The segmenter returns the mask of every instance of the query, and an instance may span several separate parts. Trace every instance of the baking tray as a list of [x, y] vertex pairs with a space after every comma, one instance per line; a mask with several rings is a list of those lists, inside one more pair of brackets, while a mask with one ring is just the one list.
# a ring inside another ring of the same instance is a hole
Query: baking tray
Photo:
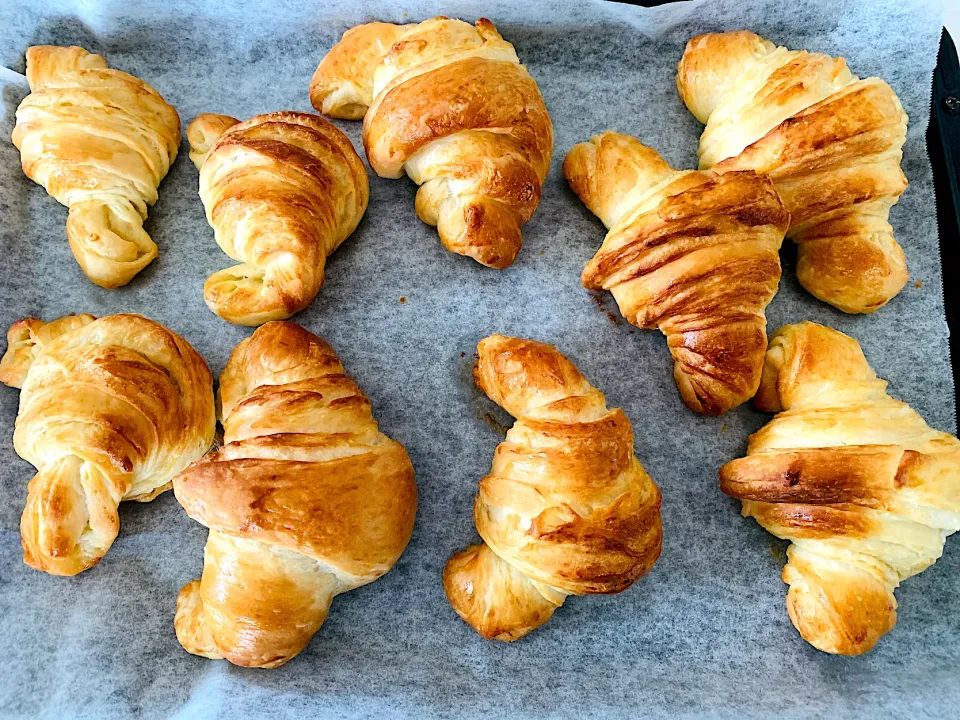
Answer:
[[[948, 214], [948, 193], [934, 183], [925, 142], [932, 72], [940, 33], [934, 4], [923, 0], [803, 0], [787, 5], [775, 0], [698, 0], [648, 10], [612, 3], [405, 2], [400, 4], [332, 2], [37, 2], [10, 0], [0, 6], [0, 65], [22, 72], [24, 47], [43, 42], [83, 45], [157, 87], [187, 121], [204, 111], [243, 116], [281, 108], [308, 109], [307, 88], [314, 66], [345, 29], [366, 19], [417, 20], [434, 15], [493, 18], [540, 85], [556, 125], [555, 155], [540, 209], [524, 230], [525, 246], [514, 268], [498, 273], [446, 252], [413, 212], [413, 183], [371, 178], [371, 207], [355, 235], [331, 258], [318, 300], [294, 320], [329, 340], [370, 398], [383, 430], [406, 445], [417, 470], [421, 504], [413, 540], [399, 564], [381, 581], [337, 598], [326, 624], [303, 654], [277, 671], [248, 670], [187, 655], [176, 642], [172, 622], [177, 590], [200, 573], [206, 530], [186, 517], [171, 494], [121, 508], [122, 534], [101, 564], [76, 578], [51, 578], [22, 565], [17, 528], [31, 468], [10, 447], [17, 392], [0, 388], [0, 603], [0, 713], [12, 717], [240, 716], [581, 717], [653, 716], [954, 717], [960, 702], [960, 552], [953, 538], [939, 563], [901, 586], [899, 624], [869, 655], [854, 659], [826, 656], [802, 642], [787, 618], [780, 572], [785, 546], [747, 519], [717, 489], [716, 468], [744, 452], [746, 436], [767, 420], [746, 406], [718, 419], [693, 415], [678, 398], [663, 337], [626, 326], [609, 296], [592, 296], [579, 285], [579, 272], [602, 240], [603, 229], [565, 186], [559, 167], [569, 147], [608, 127], [639, 136], [679, 167], [693, 166], [700, 127], [677, 99], [672, 76], [686, 39], [702, 31], [748, 27], [782, 44], [845, 55], [860, 75], [880, 74], [893, 84], [912, 117], [903, 166], [911, 184], [891, 217], [910, 264], [911, 282], [889, 306], [868, 317], [847, 316], [805, 295], [795, 280], [788, 242], [780, 291], [768, 311], [770, 328], [807, 318], [858, 337], [877, 371], [934, 426], [954, 432], [956, 420], [942, 275], [952, 279], [953, 264], [941, 271], [935, 213]], [[546, 626], [512, 645], [484, 641], [456, 617], [443, 595], [439, 574], [448, 556], [475, 540], [470, 501], [509, 419], [473, 387], [470, 372], [476, 341], [495, 330], [554, 342], [635, 422], [637, 454], [663, 490], [664, 553], [651, 574], [622, 595], [571, 598]], [[184, 144], [147, 223], [161, 254], [128, 288], [104, 291], [83, 278], [64, 240], [65, 211], [21, 173], [15, 148], [0, 142], [0, 327], [27, 315], [50, 318], [68, 311], [145, 313], [184, 335], [219, 373], [232, 347], [250, 332], [217, 319], [202, 305], [202, 279], [227, 264], [207, 226]], [[5, 136], [24, 89], [9, 72], [2, 83]], [[929, 142], [955, 136], [935, 114]], [[957, 235], [942, 231], [945, 263]], [[339, 123], [359, 147], [359, 124]]]

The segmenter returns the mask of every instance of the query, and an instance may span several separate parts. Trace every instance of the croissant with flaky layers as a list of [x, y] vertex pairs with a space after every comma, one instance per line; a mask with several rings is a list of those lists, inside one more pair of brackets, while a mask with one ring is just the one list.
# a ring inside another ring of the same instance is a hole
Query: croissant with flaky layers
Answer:
[[190, 157], [200, 171], [200, 194], [218, 244], [229, 257], [242, 263], [213, 274], [205, 281], [204, 298], [211, 310], [230, 322], [252, 326], [287, 318], [310, 305], [323, 282], [326, 260], [356, 228], [367, 207], [369, 193], [367, 172], [348, 138], [324, 118], [309, 113], [277, 112], [256, 116], [245, 122], [223, 115], [203, 114], [189, 125]]
[[700, 143], [700, 167], [724, 172], [750, 169], [770, 176], [793, 218], [787, 235], [798, 244], [797, 274], [802, 285], [815, 296], [850, 314], [873, 312], [898, 294], [908, 280], [906, 261], [889, 222], [890, 210], [908, 185], [900, 166], [908, 119], [895, 92], [880, 78], [859, 79], [848, 70], [844, 59], [778, 47], [749, 31], [704, 34], [689, 41], [678, 68], [677, 87], [688, 108], [705, 126]]
[[335, 596], [376, 580], [390, 570], [402, 553], [412, 533], [417, 497], [413, 468], [404, 447], [379, 431], [366, 397], [346, 373], [333, 349], [322, 339], [291, 323], [275, 322], [264, 325], [235, 348], [220, 379], [220, 406], [225, 445], [186, 470], [174, 480], [175, 495], [191, 517], [209, 528], [202, 577], [180, 590], [174, 627], [181, 644], [188, 652], [249, 667], [278, 667], [299, 653], [323, 624]]
[[546, 622], [569, 595], [621, 592], [649, 572], [661, 553], [660, 491], [634, 455], [632, 426], [621, 409], [608, 410], [603, 394], [589, 383], [566, 357], [549, 344], [495, 335], [480, 341], [474, 377], [481, 390], [518, 420], [497, 449], [490, 474], [481, 480], [474, 507], [475, 524], [483, 542], [451, 557], [443, 572], [444, 589], [455, 611], [485, 638], [514, 641]]
[[370, 166], [382, 177], [399, 178], [405, 173], [420, 186], [416, 200], [416, 212], [424, 222], [436, 226], [443, 246], [492, 268], [508, 268], [521, 248], [521, 227], [534, 214], [549, 167], [553, 143], [552, 125], [537, 85], [519, 61], [512, 45], [504, 40], [490, 21], [482, 18], [473, 26], [461, 21], [440, 17], [417, 24], [398, 26], [386, 23], [370, 23], [349, 29], [323, 59], [312, 79], [310, 91], [312, 105], [327, 116], [352, 119], [364, 117], [363, 140]]
[[39, 469], [29, 484], [27, 501], [20, 526], [26, 564], [55, 575], [74, 575], [95, 565], [107, 552], [119, 532], [118, 505], [125, 500], [149, 501], [168, 488], [174, 476], [207, 451], [213, 441], [215, 422], [212, 378], [204, 361], [185, 340], [155, 322], [136, 315], [115, 315], [96, 320], [90, 315], [68, 316], [47, 324], [32, 318], [13, 324], [8, 334], [8, 349], [0, 363], [0, 382], [22, 389], [13, 442], [17, 453]]
[[749, 440], [747, 455], [720, 468], [721, 490], [743, 501], [743, 515], [753, 517], [775, 536], [792, 541], [782, 579], [788, 584], [787, 607], [791, 620], [805, 640], [824, 652], [856, 656], [869, 650], [896, 624], [895, 588], [905, 579], [926, 569], [941, 556], [946, 537], [960, 529], [960, 443], [954, 436], [931, 429], [911, 407], [888, 396], [885, 383], [874, 374], [855, 339], [820, 325], [807, 322], [783, 327], [771, 340], [756, 404], [760, 410], [779, 413]]
[[759, 385], [766, 343], [765, 309], [777, 291], [780, 275], [779, 249], [790, 217], [769, 180], [750, 171], [718, 176], [711, 172], [676, 171], [655, 151], [628, 135], [606, 132], [571, 148], [562, 167], [572, 189], [609, 230], [601, 248], [583, 270], [582, 282], [589, 290], [611, 290], [625, 319], [641, 328], [658, 328], [665, 334], [674, 362], [674, 376], [684, 402], [694, 411], [718, 415], [750, 399]]
[[13, 144], [20, 150], [23, 170], [28, 177], [45, 187], [50, 195], [69, 208], [66, 231], [73, 254], [89, 279], [104, 288], [124, 286], [157, 256], [157, 246], [143, 228], [148, 206], [156, 203], [158, 187], [177, 155], [181, 136], [179, 115], [153, 88], [132, 75], [108, 67], [104, 58], [78, 47], [34, 46], [26, 52], [26, 73], [31, 92], [17, 108]]

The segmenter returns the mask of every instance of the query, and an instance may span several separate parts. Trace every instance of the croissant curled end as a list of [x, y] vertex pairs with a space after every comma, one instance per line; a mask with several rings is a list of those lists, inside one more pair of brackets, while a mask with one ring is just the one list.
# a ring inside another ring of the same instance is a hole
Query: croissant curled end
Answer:
[[549, 620], [565, 598], [561, 593], [555, 602], [547, 599], [528, 578], [499, 558], [485, 543], [472, 546], [450, 558], [442, 573], [445, 593], [457, 614], [484, 638], [510, 642], [521, 638]]
[[286, 319], [308, 306], [315, 293], [304, 292], [304, 283], [292, 272], [287, 278], [272, 278], [267, 276], [268, 271], [242, 264], [213, 273], [204, 284], [204, 298], [208, 307], [220, 317], [230, 322], [247, 326], [258, 326], [271, 321]]
[[7, 334], [8, 347], [0, 362], [0, 382], [12, 387], [21, 388], [26, 378], [28, 371], [39, 354], [48, 343], [61, 335], [88, 324], [95, 320], [94, 316], [86, 314], [65, 316], [47, 323], [35, 318], [29, 318], [18, 321], [11, 326]]
[[860, 655], [872, 649], [881, 638], [895, 626], [897, 604], [893, 594], [884, 583], [867, 572], [846, 564], [836, 567], [824, 562], [808, 561], [793, 545], [788, 551], [789, 563], [784, 567], [783, 578], [790, 586], [787, 598], [787, 608], [791, 621], [805, 640], [822, 652], [852, 656]]
[[143, 228], [145, 208], [142, 212], [127, 200], [120, 199], [112, 202], [97, 200], [83, 201], [70, 206], [66, 229], [69, 243], [75, 257], [84, 273], [96, 284], [107, 289], [112, 289], [125, 285], [157, 256], [158, 250], [157, 246]]
[[199, 171], [201, 169], [209, 152], [217, 141], [227, 130], [240, 122], [238, 119], [224, 115], [206, 113], [200, 115], [191, 122], [187, 129], [187, 136], [190, 147], [189, 157]]
[[223, 655], [217, 649], [209, 629], [204, 620], [203, 604], [200, 591], [200, 580], [193, 580], [185, 585], [181, 590], [178, 596], [174, 624], [177, 638], [182, 647], [189, 653], [211, 659], [223, 659]]

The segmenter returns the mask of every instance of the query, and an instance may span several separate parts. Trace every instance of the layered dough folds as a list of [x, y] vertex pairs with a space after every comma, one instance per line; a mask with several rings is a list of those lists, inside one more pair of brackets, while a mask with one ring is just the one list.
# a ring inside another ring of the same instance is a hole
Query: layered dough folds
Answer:
[[490, 21], [482, 18], [473, 26], [461, 21], [440, 17], [419, 24], [400, 26], [375, 22], [350, 29], [322, 60], [311, 82], [310, 93], [313, 106], [328, 116], [353, 119], [364, 117], [363, 140], [370, 166], [382, 177], [399, 178], [405, 173], [420, 186], [416, 201], [417, 214], [424, 222], [437, 227], [442, 244], [450, 251], [468, 256], [489, 267], [504, 268], [512, 264], [521, 247], [521, 226], [531, 217], [539, 202], [541, 187], [549, 169], [553, 140], [552, 125], [537, 85], [519, 61], [512, 45], [504, 40]]
[[571, 148], [562, 167], [572, 189], [609, 230], [601, 248], [583, 270], [582, 282], [589, 290], [611, 290], [625, 319], [641, 328], [659, 328], [666, 336], [674, 362], [674, 377], [685, 403], [695, 411], [718, 415], [752, 397], [758, 387], [766, 344], [765, 308], [776, 293], [780, 277], [779, 249], [790, 218], [769, 180], [750, 171], [724, 174], [673, 170], [654, 149], [627, 135], [606, 132]]
[[753, 33], [741, 31], [697, 36], [688, 43], [678, 69], [677, 84], [681, 97], [694, 115], [706, 125], [700, 141], [700, 167], [724, 172], [750, 169], [770, 176], [792, 217], [788, 236], [798, 244], [797, 274], [802, 285], [815, 296], [848, 313], [867, 313], [882, 307], [900, 291], [908, 280], [906, 261], [889, 222], [889, 212], [908, 185], [900, 166], [908, 119], [894, 91], [880, 78], [859, 79], [848, 70], [844, 59], [778, 47]]
[[57, 201], [69, 207], [66, 232], [73, 253], [88, 279], [107, 289], [125, 285], [157, 256], [157, 246], [142, 227], [149, 207], [157, 201], [157, 189], [176, 157], [180, 142], [179, 114], [153, 88], [132, 75], [108, 67], [104, 58], [77, 47], [33, 46], [26, 53], [27, 77], [31, 92], [18, 107], [12, 141], [20, 151], [24, 173], [47, 190]]
[[457, 613], [484, 637], [509, 641], [520, 638], [547, 621], [569, 595], [622, 592], [651, 569], [661, 552], [660, 491], [634, 455], [632, 426], [621, 409], [607, 409], [603, 394], [591, 385], [569, 360], [548, 344], [495, 335], [480, 342], [474, 376], [479, 388], [518, 420], [497, 449], [490, 474], [481, 480], [474, 508], [475, 523], [483, 542], [451, 557], [443, 573], [444, 590]]
[[786, 603], [791, 620], [805, 639], [820, 650], [853, 656], [868, 651], [896, 624], [895, 588], [905, 579], [932, 565], [941, 555], [946, 537], [960, 528], [960, 443], [954, 436], [931, 429], [913, 409], [887, 395], [885, 382], [874, 374], [855, 339], [828, 328], [808, 322], [783, 327], [771, 340], [756, 403], [759, 409], [779, 413], [750, 439], [747, 457], [730, 462], [719, 471], [722, 491], [743, 501], [743, 511], [776, 536], [792, 541], [782, 579], [790, 586]]
[[191, 517], [209, 528], [202, 578], [186, 585], [179, 594], [175, 624], [178, 640], [188, 652], [249, 667], [277, 667], [300, 653], [324, 622], [334, 596], [373, 581], [392, 569], [412, 534], [417, 495], [412, 465], [403, 446], [379, 432], [366, 397], [347, 374], [330, 345], [294, 324], [272, 321], [235, 348], [220, 379], [220, 399], [225, 445], [188, 468], [174, 480], [175, 495]]
[[47, 324], [33, 318], [13, 324], [8, 334], [8, 349], [0, 364], [0, 381], [22, 388], [13, 444], [18, 454], [39, 469], [30, 484], [20, 527], [25, 561], [30, 567], [58, 575], [74, 575], [94, 565], [105, 555], [119, 532], [118, 506], [122, 500], [149, 501], [168, 488], [174, 476], [205, 453], [213, 441], [215, 422], [212, 378], [204, 361], [185, 340], [157, 323], [136, 315], [115, 315], [96, 320], [90, 315], [68, 316]]

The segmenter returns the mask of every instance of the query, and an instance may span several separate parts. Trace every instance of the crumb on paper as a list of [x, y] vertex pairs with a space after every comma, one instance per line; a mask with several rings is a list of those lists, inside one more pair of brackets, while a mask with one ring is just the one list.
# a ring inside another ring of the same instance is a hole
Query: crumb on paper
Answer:
[[399, 299], [400, 304], [406, 304], [407, 300], [406, 296], [401, 296]]
[[466, 354], [465, 352], [460, 352], [460, 357], [463, 358], [467, 355]]
[[917, 281], [913, 284], [915, 288], [919, 289], [923, 288], [924, 284], [922, 281]]
[[542, 249], [539, 254], [542, 255], [546, 254], [545, 253], [544, 249], [543, 251]]
[[721, 426], [720, 431], [721, 433], [725, 433], [728, 432], [728, 427], [726, 423], [724, 421]]

